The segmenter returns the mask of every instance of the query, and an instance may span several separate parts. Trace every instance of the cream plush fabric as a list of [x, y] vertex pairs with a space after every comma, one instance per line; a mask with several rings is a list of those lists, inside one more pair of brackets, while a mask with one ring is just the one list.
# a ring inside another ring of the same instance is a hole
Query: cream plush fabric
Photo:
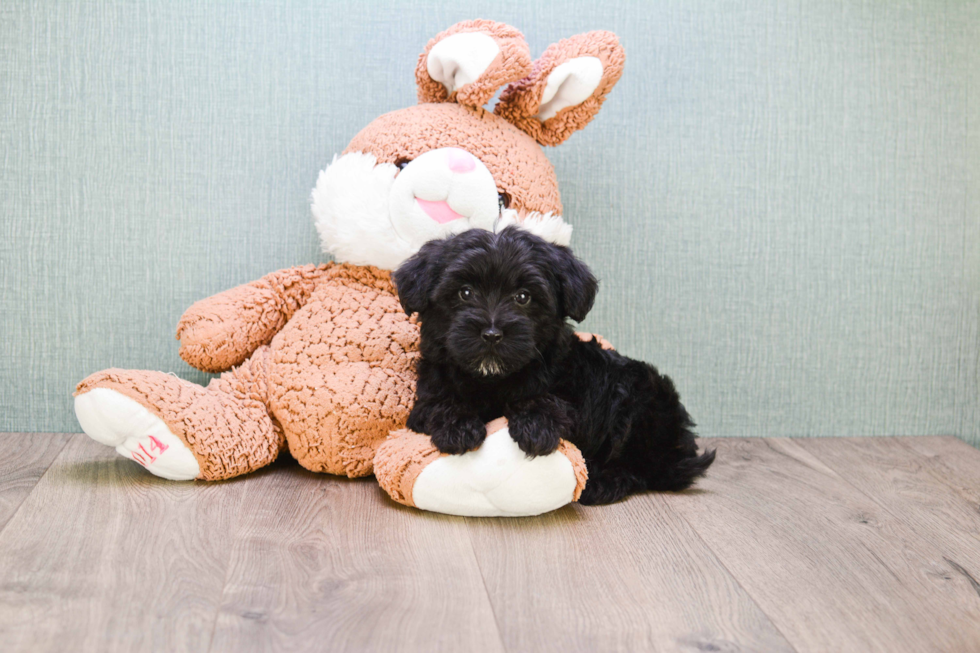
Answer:
[[414, 484], [413, 500], [416, 507], [430, 511], [467, 516], [495, 517], [536, 515], [556, 509], [574, 500], [580, 492], [572, 462], [560, 451], [533, 459], [529, 458], [520, 450], [505, 427], [490, 433], [479, 449], [460, 455], [439, 457], [421, 471]]

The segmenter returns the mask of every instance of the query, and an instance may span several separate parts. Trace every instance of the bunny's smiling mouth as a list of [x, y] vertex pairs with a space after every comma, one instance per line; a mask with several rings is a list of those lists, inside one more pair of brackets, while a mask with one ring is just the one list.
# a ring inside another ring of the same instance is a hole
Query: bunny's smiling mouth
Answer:
[[445, 224], [454, 220], [464, 217], [450, 208], [447, 201], [432, 201], [426, 200], [416, 197], [415, 200], [423, 211], [436, 222], [440, 224]]

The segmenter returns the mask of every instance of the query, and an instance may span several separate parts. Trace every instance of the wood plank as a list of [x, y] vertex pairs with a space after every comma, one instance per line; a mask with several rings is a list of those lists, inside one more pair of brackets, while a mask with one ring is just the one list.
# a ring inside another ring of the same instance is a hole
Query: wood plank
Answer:
[[903, 444], [925, 458], [930, 462], [930, 469], [934, 470], [945, 483], [952, 487], [968, 501], [980, 507], [980, 451], [963, 441], [951, 436], [930, 436], [926, 437], [912, 437], [903, 439]]
[[503, 651], [494, 618], [462, 519], [408, 509], [389, 500], [373, 478], [352, 480], [311, 473], [296, 468], [281, 469], [249, 484], [244, 504], [247, 509], [239, 539], [235, 544], [211, 651], [299, 651], [390, 650]]
[[218, 605], [244, 484], [238, 481], [214, 484], [173, 482], [155, 478], [139, 466], [80, 434], [70, 441], [0, 535], [0, 651], [123, 651], [206, 650]]
[[71, 438], [71, 434], [49, 433], [0, 433], [0, 502], [0, 532], [15, 513], [53, 461]]
[[787, 638], [800, 651], [856, 650], [869, 651], [980, 650], [980, 601], [965, 577], [951, 573], [942, 553], [796, 443], [783, 439], [721, 439], [708, 442], [719, 449], [718, 461], [701, 485], [705, 492], [677, 495], [670, 505], [686, 519]]
[[704, 544], [689, 525], [670, 510], [673, 495], [636, 496], [618, 504], [598, 507], [571, 506], [537, 518], [508, 520], [485, 519], [472, 521], [472, 540], [506, 648], [511, 651], [558, 650], [566, 651], [713, 650], [792, 651], [792, 647]]
[[[976, 589], [980, 590], [975, 584], [980, 577], [980, 513], [975, 499], [971, 502], [945, 482], [939, 458], [930, 460], [914, 451], [907, 443], [917, 438], [814, 438], [794, 441], [832, 468], [849, 483], [880, 504], [895, 518], [905, 523], [942, 553], [949, 567], [946, 574], [960, 573]], [[980, 495], [980, 482], [972, 487], [974, 495]]]

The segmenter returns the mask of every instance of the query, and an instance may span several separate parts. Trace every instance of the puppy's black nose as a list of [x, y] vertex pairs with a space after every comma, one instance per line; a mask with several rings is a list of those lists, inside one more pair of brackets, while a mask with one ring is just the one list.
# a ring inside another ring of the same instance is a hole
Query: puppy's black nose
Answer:
[[495, 327], [490, 327], [482, 332], [482, 339], [490, 344], [496, 344], [500, 342], [503, 337], [503, 333]]

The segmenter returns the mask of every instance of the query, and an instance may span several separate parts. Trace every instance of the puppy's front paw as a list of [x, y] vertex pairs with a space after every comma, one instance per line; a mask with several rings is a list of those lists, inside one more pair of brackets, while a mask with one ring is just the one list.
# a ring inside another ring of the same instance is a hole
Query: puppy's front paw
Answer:
[[483, 443], [487, 433], [485, 424], [476, 417], [459, 417], [433, 425], [432, 430], [429, 434], [432, 442], [441, 453], [452, 454], [462, 454], [477, 448]]
[[558, 448], [561, 437], [566, 434], [564, 428], [548, 415], [531, 413], [517, 414], [509, 419], [509, 425], [510, 433], [520, 449], [531, 457], [548, 455]]

